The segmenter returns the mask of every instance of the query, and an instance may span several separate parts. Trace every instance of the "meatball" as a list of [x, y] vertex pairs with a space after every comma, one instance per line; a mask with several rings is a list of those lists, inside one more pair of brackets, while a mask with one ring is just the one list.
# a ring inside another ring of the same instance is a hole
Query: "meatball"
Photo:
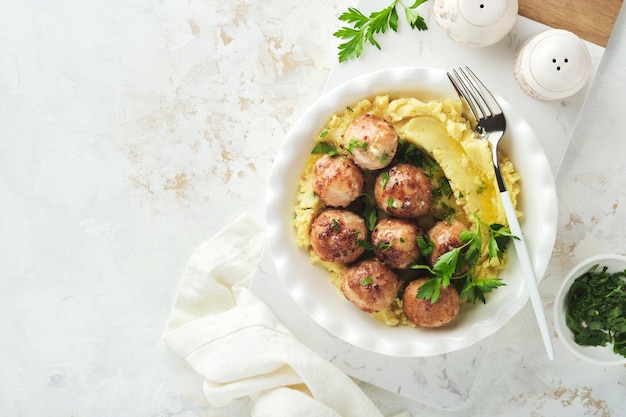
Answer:
[[437, 223], [430, 229], [428, 230], [427, 234], [433, 244], [433, 249], [431, 253], [428, 257], [428, 261], [431, 266], [435, 264], [439, 257], [448, 252], [463, 245], [460, 239], [461, 233], [464, 230], [469, 230], [465, 224], [455, 219], [450, 220], [444, 220]]
[[364, 185], [364, 177], [362, 172], [350, 159], [341, 156], [333, 157], [324, 154], [315, 164], [313, 170], [313, 190], [327, 206], [340, 207], [346, 207], [351, 203], [362, 193]]
[[413, 165], [402, 163], [392, 167], [386, 171], [379, 174], [374, 185], [374, 191], [375, 199], [379, 207], [384, 211], [394, 216], [404, 218], [418, 217], [427, 214], [430, 210], [432, 199], [432, 188], [430, 180], [423, 172]]
[[449, 285], [445, 288], [441, 288], [439, 299], [434, 303], [427, 299], [421, 299], [416, 297], [420, 286], [428, 280], [424, 278], [415, 280], [409, 283], [405, 289], [403, 296], [403, 310], [408, 319], [417, 326], [426, 327], [439, 327], [448, 323], [454, 319], [458, 313], [460, 308], [460, 299], [458, 291], [453, 285]]
[[312, 247], [322, 260], [343, 263], [349, 263], [357, 260], [366, 249], [358, 243], [360, 239], [367, 240], [367, 230], [364, 219], [355, 213], [341, 209], [325, 209], [316, 217], [311, 226], [310, 241]]
[[374, 247], [374, 251], [377, 257], [387, 265], [392, 268], [405, 269], [417, 261], [421, 254], [417, 241], [418, 237], [423, 235], [422, 230], [415, 224], [409, 220], [390, 217], [380, 220], [376, 225], [371, 236], [371, 242]]
[[352, 158], [357, 165], [364, 169], [373, 170], [381, 169], [388, 165], [396, 154], [398, 143], [398, 136], [392, 124], [377, 116], [369, 114], [362, 114], [353, 120], [347, 128], [343, 135], [344, 147], [350, 150]]
[[400, 282], [396, 274], [379, 260], [375, 258], [369, 258], [355, 265], [344, 269], [341, 275], [341, 289], [345, 297], [363, 311], [370, 313], [379, 311], [390, 305], [395, 299], [400, 288]]

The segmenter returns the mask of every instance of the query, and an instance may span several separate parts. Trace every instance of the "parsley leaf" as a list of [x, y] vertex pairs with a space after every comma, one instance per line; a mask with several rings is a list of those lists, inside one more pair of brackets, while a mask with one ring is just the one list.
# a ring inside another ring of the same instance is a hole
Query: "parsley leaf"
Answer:
[[505, 285], [500, 279], [496, 278], [485, 278], [483, 279], [474, 279], [469, 282], [462, 290], [460, 295], [462, 299], [468, 300], [466, 302], [474, 303], [479, 300], [484, 304], [486, 301], [485, 294], [500, 286]]
[[417, 296], [418, 298], [429, 299], [431, 300], [431, 303], [435, 303], [439, 298], [442, 285], [441, 278], [433, 278], [435, 279], [430, 279], [424, 282], [419, 288]]
[[350, 25], [342, 27], [332, 35], [346, 41], [338, 45], [338, 56], [339, 62], [342, 62], [359, 57], [363, 50], [364, 44], [368, 42], [377, 48], [381, 49], [380, 45], [375, 38], [375, 34], [384, 33], [389, 29], [397, 33], [399, 17], [396, 6], [399, 4], [404, 10], [405, 17], [411, 28], [411, 29], [424, 30], [428, 29], [427, 25], [423, 17], [418, 13], [416, 9], [427, 0], [417, 0], [410, 6], [406, 6], [402, 0], [393, 0], [389, 6], [379, 11], [372, 12], [368, 17], [357, 9], [352, 7], [339, 16], [339, 20]]
[[330, 156], [334, 156], [339, 155], [339, 151], [336, 146], [333, 145], [327, 142], [318, 142], [314, 147], [312, 151], [311, 150], [311, 154], [327, 154]]
[[492, 237], [492, 239], [490, 240], [488, 249], [489, 257], [492, 258], [497, 256], [499, 260], [502, 260], [504, 252], [504, 249], [510, 240], [511, 239], [519, 239], [519, 237], [513, 235], [508, 227], [506, 227], [500, 224], [493, 224], [489, 226]]

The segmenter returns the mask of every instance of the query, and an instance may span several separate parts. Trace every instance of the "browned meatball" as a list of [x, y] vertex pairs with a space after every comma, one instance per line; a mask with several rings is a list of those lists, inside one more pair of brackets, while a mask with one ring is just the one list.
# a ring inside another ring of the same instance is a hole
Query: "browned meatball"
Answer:
[[423, 235], [422, 230], [414, 223], [408, 220], [390, 217], [380, 220], [376, 225], [371, 236], [371, 240], [376, 256], [391, 268], [405, 269], [417, 261], [421, 254], [417, 241], [418, 237]]
[[391, 304], [397, 296], [400, 286], [400, 282], [396, 274], [376, 258], [372, 258], [363, 261], [353, 266], [344, 269], [341, 276], [341, 289], [345, 297], [363, 311], [370, 313], [376, 312], [385, 308]]
[[460, 298], [457, 290], [452, 284], [445, 288], [441, 288], [439, 299], [434, 303], [429, 300], [416, 298], [420, 286], [428, 279], [418, 279], [409, 283], [405, 289], [403, 296], [403, 307], [405, 314], [409, 320], [417, 326], [426, 327], [439, 327], [448, 323], [454, 319], [458, 313], [460, 308]]
[[370, 170], [374, 170], [383, 168], [388, 165], [396, 154], [398, 143], [398, 136], [392, 124], [377, 116], [369, 114], [362, 114], [354, 119], [347, 128], [343, 136], [343, 147], [350, 150], [353, 159], [356, 164], [362, 168]]
[[379, 174], [375, 183], [374, 188], [375, 199], [379, 207], [386, 212], [392, 215], [403, 218], [417, 217], [427, 214], [430, 210], [432, 199], [432, 186], [429, 178], [416, 167], [412, 165], [402, 163], [392, 167], [386, 171]]
[[336, 207], [346, 207], [351, 203], [362, 193], [364, 184], [364, 179], [362, 171], [349, 159], [342, 156], [332, 157], [328, 155], [324, 155], [315, 164], [313, 170], [313, 190], [326, 205]]
[[433, 244], [433, 248], [432, 252], [428, 257], [428, 261], [431, 266], [434, 265], [440, 256], [450, 251], [463, 245], [460, 239], [461, 232], [464, 230], [469, 230], [465, 224], [455, 219], [450, 220], [444, 220], [437, 223], [427, 232], [428, 236]]
[[325, 209], [316, 217], [311, 226], [310, 239], [311, 245], [314, 251], [319, 255], [322, 260], [343, 263], [349, 263], [357, 260], [365, 249], [358, 241], [367, 239], [367, 230], [364, 219], [355, 213], [341, 209]]

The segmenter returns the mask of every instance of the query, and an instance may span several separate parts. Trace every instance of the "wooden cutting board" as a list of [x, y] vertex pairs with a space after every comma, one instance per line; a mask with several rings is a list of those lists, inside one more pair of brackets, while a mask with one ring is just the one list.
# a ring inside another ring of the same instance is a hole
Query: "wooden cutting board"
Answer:
[[520, 15], [544, 24], [556, 29], [562, 29], [570, 31], [583, 39], [603, 47], [606, 46], [621, 7], [624, 0], [599, 0], [595, 1], [583, 0], [519, 0], [519, 11]]

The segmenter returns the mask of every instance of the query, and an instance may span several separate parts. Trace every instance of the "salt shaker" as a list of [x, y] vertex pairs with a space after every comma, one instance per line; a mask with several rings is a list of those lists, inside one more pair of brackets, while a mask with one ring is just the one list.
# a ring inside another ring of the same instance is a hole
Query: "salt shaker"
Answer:
[[514, 25], [518, 12], [518, 0], [435, 0], [434, 7], [434, 13], [437, 23], [451, 39], [466, 46], [475, 47], [485, 47], [496, 43], [506, 36]]
[[524, 92], [535, 99], [546, 101], [564, 99], [578, 92], [586, 83], [590, 75], [591, 63], [589, 50], [583, 41], [573, 33], [565, 30], [553, 29], [541, 33], [532, 37], [523, 43], [517, 52], [514, 65], [514, 75], [518, 83]]

